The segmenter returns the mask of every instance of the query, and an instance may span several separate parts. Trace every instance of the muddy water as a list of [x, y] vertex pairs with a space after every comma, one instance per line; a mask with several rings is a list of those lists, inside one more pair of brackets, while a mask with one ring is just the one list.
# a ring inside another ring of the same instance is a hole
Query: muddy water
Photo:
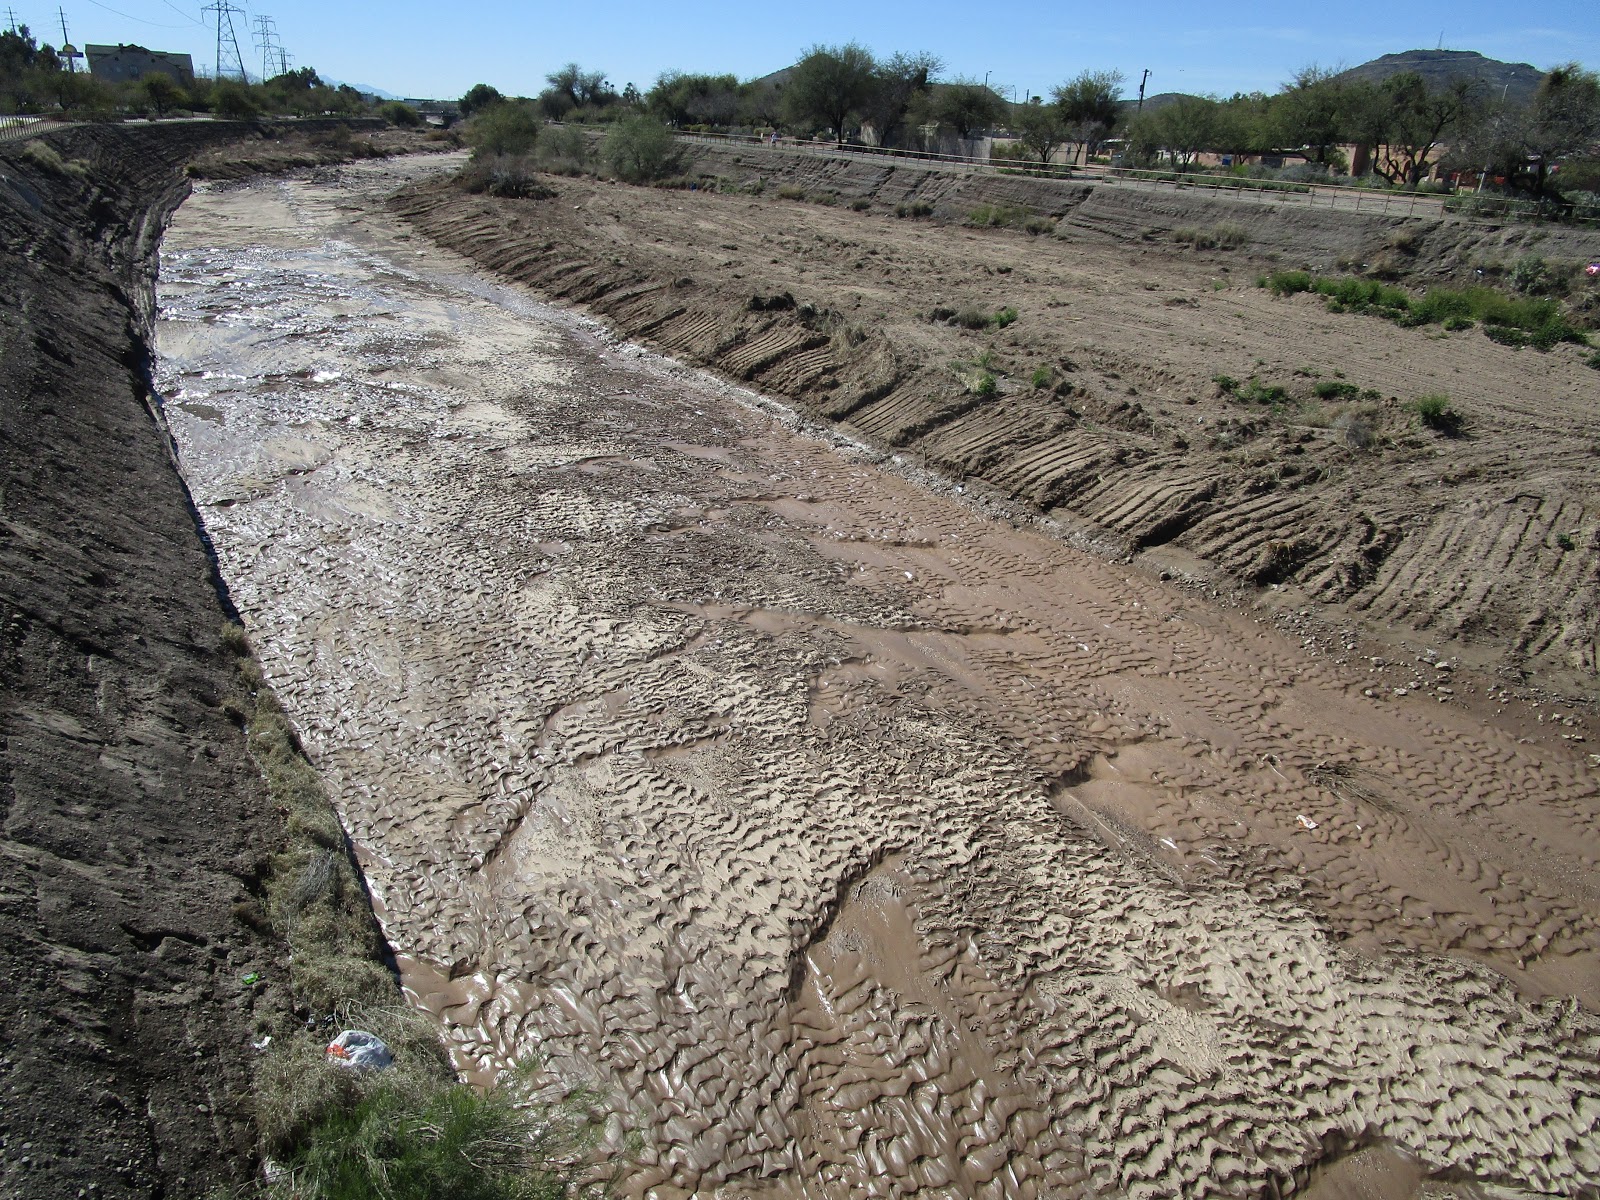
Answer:
[[628, 1196], [1164, 1196], [1254, 1193], [1296, 1177], [1324, 1195], [1407, 1196], [1434, 1172], [1565, 1193], [1600, 1183], [1600, 1027], [1577, 998], [1596, 996], [1595, 788], [1586, 766], [1447, 709], [1370, 700], [1358, 680], [1280, 638], [887, 470], [850, 443], [810, 435], [752, 397], [619, 343], [390, 229], [378, 199], [404, 168], [379, 165], [324, 178], [199, 191], [180, 212], [163, 251], [161, 377], [185, 472], [265, 667], [337, 798], [415, 1002], [438, 1016], [461, 1069], [479, 1077], [534, 1056], [551, 1091], [592, 1089], [608, 1113], [604, 1147]]

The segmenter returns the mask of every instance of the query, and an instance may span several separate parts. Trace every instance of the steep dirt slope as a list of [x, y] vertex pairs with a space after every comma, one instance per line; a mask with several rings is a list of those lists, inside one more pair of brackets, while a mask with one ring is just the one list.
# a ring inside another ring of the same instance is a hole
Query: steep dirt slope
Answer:
[[180, 167], [194, 149], [228, 132], [199, 126], [155, 131], [84, 129], [51, 140], [65, 167], [53, 169], [25, 145], [8, 145], [0, 159], [0, 823], [0, 1194], [19, 1197], [196, 1195], [248, 1172], [254, 1152], [248, 1101], [253, 990], [240, 981], [251, 970], [281, 977], [280, 951], [239, 924], [231, 910], [248, 896], [275, 831], [257, 771], [223, 702], [237, 681], [233, 660], [218, 647], [226, 607], [144, 382], [153, 254], [167, 215], [182, 196]]
[[[1433, 262], [1416, 247], [1453, 238], [1458, 260], [1516, 253], [1524, 232], [1402, 223], [1398, 221], [1055, 184], [1015, 177], [956, 177], [807, 158], [790, 169], [814, 191], [857, 192], [866, 212], [752, 195], [668, 192], [587, 181], [558, 181], [549, 201], [500, 201], [462, 195], [443, 183], [409, 191], [398, 210], [429, 236], [549, 295], [584, 305], [621, 332], [775, 394], [965, 481], [1020, 499], [1113, 556], [1144, 555], [1154, 567], [1202, 580], [1280, 587], [1284, 599], [1325, 601], [1339, 626], [1402, 636], [1579, 693], [1593, 692], [1600, 612], [1600, 518], [1592, 472], [1600, 437], [1599, 378], [1572, 345], [1544, 354], [1497, 345], [1475, 330], [1449, 335], [1326, 310], [1314, 299], [1277, 300], [1252, 284], [1272, 246], [1300, 245], [1299, 263], [1391, 253]], [[956, 217], [980, 202], [1023, 204], [1064, 217], [1057, 238], [896, 219], [891, 206], [915, 196]], [[1247, 246], [1236, 252], [1190, 250], [1162, 231], [1183, 223], [1206, 230], [1226, 216], [1245, 226]], [[1409, 405], [1439, 391], [1467, 418], [1467, 437], [1448, 439], [1420, 426]], [[1020, 314], [1010, 328], [967, 331], [945, 319], [965, 307], [990, 315], [1008, 306]], [[1218, 390], [1214, 376], [1259, 380], [1266, 402], [1249, 403]]]

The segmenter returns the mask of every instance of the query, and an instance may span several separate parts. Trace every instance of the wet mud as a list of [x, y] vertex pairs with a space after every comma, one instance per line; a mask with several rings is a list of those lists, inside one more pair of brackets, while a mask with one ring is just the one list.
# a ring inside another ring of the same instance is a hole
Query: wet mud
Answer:
[[1187, 1195], [1462, 1196], [1489, 1185], [1574, 1195], [1600, 1185], [1596, 779], [1577, 747], [1532, 745], [1493, 721], [1419, 697], [1377, 702], [1354, 670], [1304, 655], [1297, 641], [996, 515], [958, 489], [800, 421], [777, 405], [626, 344], [391, 227], [381, 197], [417, 166], [375, 165], [310, 179], [200, 189], [176, 218], [163, 252], [160, 378], [183, 469], [260, 658], [339, 803], [412, 998], [440, 1020], [458, 1065], [474, 1079], [534, 1057], [552, 1096], [584, 1089], [607, 1115], [598, 1159], [618, 1163], [621, 1195], [746, 1197]]

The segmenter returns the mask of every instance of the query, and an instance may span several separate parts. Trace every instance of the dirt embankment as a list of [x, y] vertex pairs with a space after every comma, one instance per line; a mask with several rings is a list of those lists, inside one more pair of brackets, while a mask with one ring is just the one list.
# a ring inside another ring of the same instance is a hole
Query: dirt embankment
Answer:
[[[1600, 510], [1591, 470], [1600, 436], [1595, 373], [1573, 345], [1542, 353], [1497, 345], [1475, 329], [1447, 335], [1268, 295], [1253, 280], [1270, 263], [1323, 267], [1384, 260], [1415, 277], [1506, 266], [1529, 247], [1558, 260], [1596, 252], [1594, 236], [1379, 217], [1006, 176], [962, 176], [863, 162], [717, 149], [696, 167], [742, 193], [663, 191], [561, 179], [548, 201], [501, 201], [463, 195], [443, 183], [413, 189], [396, 203], [407, 220], [442, 243], [546, 294], [585, 306], [623, 334], [755, 386], [968, 482], [1028, 502], [1082, 541], [1210, 586], [1271, 586], [1289, 604], [1324, 601], [1341, 630], [1401, 638], [1576, 694], [1593, 695], [1600, 613]], [[981, 205], [1020, 208], [1058, 218], [1057, 237], [953, 225]], [[1449, 438], [1422, 428], [1410, 404], [1439, 392], [1466, 418], [1466, 436]], [[1233, 225], [1237, 250], [1197, 250], [1174, 239], [1177, 231], [1212, 232]], [[1015, 308], [1016, 323], [968, 330], [950, 319], [966, 310], [987, 316]], [[1236, 378], [1254, 404], [1218, 389], [1217, 375]], [[916, 203], [932, 206], [933, 220], [895, 217]], [[813, 204], [778, 196], [780, 188], [830, 200]]]
[[0, 1011], [0, 1194], [24, 1197], [197, 1195], [248, 1172], [255, 1151], [249, 1096], [254, 1020], [282, 994], [246, 983], [252, 971], [275, 981], [286, 975], [281, 948], [234, 916], [260, 887], [268, 853], [282, 835], [228, 698], [240, 688], [236, 660], [219, 645], [228, 612], [146, 383], [155, 252], [167, 218], [184, 194], [180, 169], [195, 151], [238, 132], [216, 123], [143, 130], [92, 127], [6, 147], [0, 157], [0, 645]]

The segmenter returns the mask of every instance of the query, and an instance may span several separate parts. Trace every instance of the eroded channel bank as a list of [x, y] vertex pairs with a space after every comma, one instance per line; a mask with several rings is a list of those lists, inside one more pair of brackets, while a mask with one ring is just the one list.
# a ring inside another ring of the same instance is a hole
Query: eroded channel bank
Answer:
[[167, 216], [183, 195], [181, 168], [190, 153], [240, 132], [218, 123], [153, 131], [89, 128], [0, 147], [0, 821], [0, 1194], [19, 1197], [196, 1195], [248, 1176], [255, 1156], [250, 1078], [255, 1015], [277, 1004], [240, 981], [248, 972], [282, 976], [281, 947], [235, 920], [233, 906], [248, 899], [276, 833], [260, 778], [223, 700], [238, 686], [235, 661], [219, 644], [226, 613], [166, 437], [146, 405], [145, 373], [155, 251]]
[[1379, 708], [1356, 675], [1182, 593], [983, 515], [957, 495], [892, 474], [848, 442], [813, 436], [746, 394], [621, 343], [392, 228], [381, 205], [395, 175], [377, 165], [322, 177], [200, 191], [180, 212], [163, 255], [162, 383], [189, 482], [268, 673], [336, 794], [414, 998], [442, 1022], [461, 1068], [481, 1076], [534, 1056], [552, 1092], [590, 1088], [608, 1112], [603, 1152], [622, 1162], [624, 1195], [815, 1196], [1246, 1195], [1338, 1173], [1328, 1164], [1353, 1147], [1400, 1145], [1431, 1171], [1563, 1194], [1600, 1185], [1595, 783], [1577, 756], [1433, 704]]

